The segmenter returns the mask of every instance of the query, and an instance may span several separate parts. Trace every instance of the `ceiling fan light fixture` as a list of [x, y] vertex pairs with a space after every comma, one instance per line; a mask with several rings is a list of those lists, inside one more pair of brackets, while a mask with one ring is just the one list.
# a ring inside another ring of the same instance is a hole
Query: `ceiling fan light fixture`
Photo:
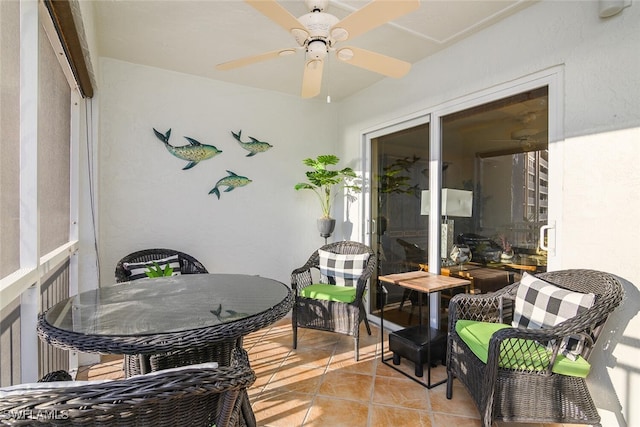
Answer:
[[308, 44], [307, 49], [307, 59], [312, 60], [323, 60], [326, 56], [328, 51], [326, 42], [323, 40], [313, 40]]
[[289, 56], [295, 54], [295, 49], [284, 49], [278, 52], [278, 56], [282, 57], [287, 56]]
[[304, 46], [305, 42], [309, 38], [309, 34], [306, 30], [298, 28], [292, 28], [290, 31], [299, 46]]
[[339, 59], [343, 61], [347, 61], [351, 60], [354, 56], [354, 51], [348, 48], [344, 48], [337, 51], [337, 55]]
[[321, 60], [311, 60], [306, 63], [306, 67], [311, 70], [316, 70], [323, 65]]
[[349, 33], [345, 28], [337, 27], [332, 29], [331, 30], [331, 38], [337, 42], [344, 41], [348, 39], [349, 37]]
[[517, 130], [512, 132], [511, 134], [511, 138], [516, 140], [529, 138], [539, 133], [540, 131], [539, 129], [525, 128], [523, 129]]

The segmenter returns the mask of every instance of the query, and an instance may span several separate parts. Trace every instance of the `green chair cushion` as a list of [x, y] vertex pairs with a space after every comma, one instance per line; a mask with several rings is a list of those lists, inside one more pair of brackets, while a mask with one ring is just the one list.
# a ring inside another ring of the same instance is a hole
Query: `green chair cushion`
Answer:
[[[541, 365], [546, 365], [552, 353], [543, 346], [534, 341], [522, 339], [510, 339], [506, 346], [503, 342], [499, 364], [501, 368], [512, 369], [524, 369], [537, 370]], [[486, 363], [488, 358], [488, 347], [491, 336], [497, 331], [511, 326], [506, 324], [483, 322], [468, 320], [457, 320], [455, 327], [457, 333], [479, 359]], [[590, 370], [590, 364], [580, 356], [574, 361], [558, 353], [551, 372], [563, 375], [586, 378]]]
[[355, 301], [356, 293], [356, 287], [341, 286], [328, 284], [312, 284], [302, 289], [300, 293], [301, 296], [307, 298], [348, 303], [351, 303]]

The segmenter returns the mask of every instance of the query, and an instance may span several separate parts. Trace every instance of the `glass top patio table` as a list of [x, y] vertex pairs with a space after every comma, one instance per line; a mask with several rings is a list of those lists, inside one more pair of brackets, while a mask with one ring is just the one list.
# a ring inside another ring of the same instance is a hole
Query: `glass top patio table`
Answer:
[[39, 316], [37, 330], [41, 339], [57, 347], [93, 353], [120, 354], [147, 354], [204, 346], [217, 342], [241, 337], [271, 324], [284, 317], [294, 304], [291, 288], [280, 282], [263, 277], [237, 274], [191, 274], [132, 281], [81, 293], [58, 303]]

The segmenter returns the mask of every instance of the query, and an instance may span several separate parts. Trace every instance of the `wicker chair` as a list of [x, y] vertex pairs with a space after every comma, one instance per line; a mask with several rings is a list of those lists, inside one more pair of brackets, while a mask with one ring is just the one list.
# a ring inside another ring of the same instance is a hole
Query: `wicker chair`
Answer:
[[[178, 254], [181, 266], [181, 274], [204, 274], [209, 273], [203, 264], [193, 257], [185, 253], [171, 249], [156, 248], [154, 249], [147, 249], [134, 252], [123, 257], [117, 264], [115, 270], [115, 278], [117, 283], [127, 282], [131, 280], [127, 271], [124, 267], [124, 263], [135, 263], [152, 261], [161, 259]], [[139, 366], [140, 358], [136, 356], [125, 355], [123, 367], [126, 377], [142, 373]], [[215, 359], [200, 359], [189, 363], [176, 362], [176, 363], [169, 362], [170, 367], [183, 366], [187, 364], [199, 363], [202, 361], [217, 360]]]
[[[399, 238], [395, 240], [401, 245], [405, 254], [405, 259], [403, 264], [404, 271], [411, 271], [420, 270], [421, 268], [420, 264], [427, 264], [427, 255], [425, 250], [421, 248], [415, 243], [411, 243], [405, 240]], [[418, 302], [417, 292], [405, 287], [399, 308], [399, 311], [402, 311], [404, 304], [409, 299], [412, 305], [409, 320], [410, 323], [413, 315], [414, 307]]]
[[571, 291], [595, 294], [595, 300], [592, 307], [553, 327], [534, 330], [530, 329], [506, 327], [493, 333], [489, 342], [487, 364], [483, 363], [471, 350], [456, 332], [455, 323], [461, 319], [510, 324], [512, 314], [506, 315], [513, 306], [519, 282], [492, 293], [477, 295], [459, 294], [452, 298], [449, 307], [449, 330], [447, 364], [448, 375], [447, 388], [447, 398], [452, 398], [452, 381], [456, 376], [468, 390], [480, 412], [483, 426], [490, 427], [493, 421], [518, 422], [599, 424], [600, 418], [587, 388], [584, 378], [558, 374], [552, 371], [559, 345], [550, 357], [537, 359], [537, 366], [533, 366], [532, 358], [523, 366], [505, 367], [504, 357], [532, 349], [533, 344], [545, 346], [550, 342], [560, 343], [563, 337], [579, 335], [587, 338], [580, 354], [584, 359], [588, 358], [609, 314], [619, 305], [624, 295], [620, 282], [613, 275], [591, 270], [567, 270], [537, 274], [539, 278]]
[[294, 270], [291, 275], [292, 288], [295, 298], [292, 314], [293, 342], [293, 349], [297, 348], [297, 331], [298, 327], [334, 332], [354, 336], [355, 352], [355, 360], [359, 360], [359, 324], [364, 321], [368, 334], [371, 335], [371, 331], [363, 304], [363, 299], [367, 282], [376, 269], [377, 261], [375, 254], [371, 248], [361, 243], [349, 241], [342, 241], [325, 245], [319, 249], [337, 254], [363, 254], [368, 253], [369, 257], [363, 273], [357, 281], [355, 300], [351, 303], [306, 298], [301, 296], [301, 290], [313, 283], [312, 269], [320, 269], [319, 263], [320, 259], [317, 249], [303, 266]]
[[111, 426], [177, 426], [181, 425], [198, 426], [237, 426], [241, 421], [241, 400], [237, 397], [255, 381], [255, 374], [249, 367], [246, 352], [236, 349], [232, 366], [227, 367], [188, 369], [160, 372], [117, 381], [77, 383], [67, 386], [48, 389], [33, 389], [24, 393], [5, 396], [0, 400], [0, 420], [0, 425]]
[[[142, 356], [125, 356], [124, 363], [125, 377], [128, 377], [141, 374], [140, 363], [140, 357], [148, 359], [148, 363], [152, 372], [184, 366], [209, 362], [218, 362], [220, 366], [229, 366], [231, 362], [233, 353], [239, 348], [241, 348], [241, 339], [231, 339], [229, 340], [223, 340], [203, 347], [182, 349], [166, 353], [161, 353]], [[241, 414], [239, 426], [244, 426], [255, 427], [256, 423], [255, 416], [251, 407], [247, 391], [244, 390], [240, 392], [239, 400], [241, 407]]]
[[191, 256], [185, 253], [170, 249], [146, 249], [140, 251], [134, 252], [124, 257], [117, 263], [115, 271], [115, 278], [117, 283], [129, 281], [129, 276], [123, 265], [125, 263], [134, 263], [152, 261], [168, 257], [178, 253], [181, 265], [181, 274], [204, 274], [208, 273], [207, 269], [197, 260]]

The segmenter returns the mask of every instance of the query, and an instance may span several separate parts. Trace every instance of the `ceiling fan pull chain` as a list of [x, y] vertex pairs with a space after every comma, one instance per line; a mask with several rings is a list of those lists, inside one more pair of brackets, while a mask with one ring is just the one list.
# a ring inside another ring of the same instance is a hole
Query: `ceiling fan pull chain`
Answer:
[[331, 77], [330, 68], [330, 64], [329, 57], [326, 58], [327, 66], [327, 74], [326, 72], [327, 78], [326, 77], [327, 83], [327, 96], [326, 100], [327, 104], [330, 104], [331, 102], [330, 89], [330, 75]]

